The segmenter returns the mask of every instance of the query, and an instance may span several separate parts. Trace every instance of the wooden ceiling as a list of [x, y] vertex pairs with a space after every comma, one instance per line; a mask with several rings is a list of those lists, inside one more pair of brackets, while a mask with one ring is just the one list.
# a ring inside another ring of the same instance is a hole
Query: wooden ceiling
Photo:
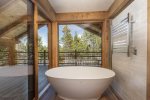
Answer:
[[[30, 19], [29, 15], [28, 17], [27, 6], [27, 2], [26, 2], [23, 0], [0, 0], [0, 38], [13, 39], [17, 39], [24, 35], [25, 34], [27, 34], [27, 21], [31, 20]], [[39, 17], [39, 21], [45, 21], [40, 15]]]
[[[27, 2], [24, 2], [27, 0], [0, 0], [0, 38], [6, 38], [10, 39], [15, 38], [19, 38], [19, 36], [23, 36], [22, 34], [28, 33], [27, 32], [27, 18], [28, 20], [27, 13]], [[48, 1], [49, 0], [38, 0], [38, 5], [40, 17], [39, 15], [39, 21], [43, 21], [44, 20], [43, 18], [44, 16], [47, 20], [52, 21], [57, 21], [58, 23], [71, 22], [79, 21], [77, 22], [94, 21], [104, 21], [104, 19], [114, 18], [113, 17], [117, 14], [133, 0], [115, 0], [115, 1], [108, 11], [102, 12], [104, 11], [96, 12], [90, 12], [68, 13], [56, 13], [51, 5]], [[99, 30], [93, 28], [93, 30], [94, 30], [101, 31]], [[87, 27], [83, 25], [80, 26], [88, 28]], [[43, 17], [41, 17], [42, 15]]]

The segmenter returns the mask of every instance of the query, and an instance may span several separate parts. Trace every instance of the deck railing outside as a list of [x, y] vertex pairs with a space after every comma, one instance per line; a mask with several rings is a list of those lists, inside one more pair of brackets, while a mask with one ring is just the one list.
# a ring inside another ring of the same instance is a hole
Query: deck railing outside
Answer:
[[[59, 66], [101, 66], [102, 59], [101, 52], [79, 52], [75, 51], [73, 52], [59, 52]], [[28, 64], [28, 52], [16, 52], [16, 56], [15, 58], [16, 64]], [[8, 65], [9, 63], [9, 52], [0, 52], [0, 65]], [[45, 52], [39, 52], [39, 64], [46, 65], [48, 64], [48, 52], [44, 51]]]
[[[15, 58], [16, 64], [28, 64], [28, 52], [22, 52], [18, 51], [20, 52], [16, 52], [16, 57]], [[0, 65], [8, 65], [9, 63], [9, 52], [7, 51], [3, 52], [0, 52]], [[43, 52], [39, 52], [39, 56], [38, 61], [39, 59], [39, 64], [46, 65], [48, 64], [48, 52], [44, 51]]]
[[[17, 57], [16, 58], [16, 63], [19, 64], [27, 64], [28, 62], [28, 53], [26, 52], [16, 52]], [[48, 52], [44, 51], [42, 52], [38, 52], [38, 57], [39, 55], [38, 62], [39, 60], [38, 64], [47, 65], [48, 63]]]
[[59, 66], [101, 66], [101, 59], [102, 61], [101, 56], [101, 52], [79, 52], [75, 51], [73, 52], [59, 52]]

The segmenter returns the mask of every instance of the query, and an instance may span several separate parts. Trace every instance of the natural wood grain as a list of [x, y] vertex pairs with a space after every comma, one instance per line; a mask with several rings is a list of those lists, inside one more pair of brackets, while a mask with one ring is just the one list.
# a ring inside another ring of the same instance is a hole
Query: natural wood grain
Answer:
[[38, 4], [40, 12], [48, 19], [50, 20], [48, 21], [55, 21], [55, 15], [56, 17], [55, 12], [48, 0], [38, 0], [38, 2], [39, 6]]
[[9, 48], [9, 65], [15, 65], [16, 63], [15, 59], [16, 55], [15, 51], [16, 52], [15, 48], [16, 46], [16, 44], [14, 38], [11, 42], [11, 45], [7, 48]]
[[58, 67], [58, 26], [57, 22], [52, 22], [52, 67]]
[[9, 65], [15, 65], [16, 61], [15, 62], [16, 53], [15, 55], [16, 50], [15, 52], [16, 41], [13, 39], [4, 39], [0, 38], [0, 46], [4, 46], [2, 47], [8, 48], [9, 54], [8, 52], [9, 56], [8, 54], [9, 58], [8, 56], [9, 60], [8, 58], [9, 62], [8, 60]]
[[108, 12], [78, 12], [80, 13], [77, 12], [75, 13], [57, 13], [56, 16], [56, 21], [61, 22], [75, 22], [79, 21], [81, 23], [83, 21], [102, 21], [107, 18]]
[[14, 3], [15, 3], [15, 0], [1, 0], [0, 3], [0, 12], [1, 12], [7, 9], [7, 7], [8, 7]]
[[102, 30], [102, 67], [107, 68], [109, 68], [109, 55], [108, 52], [109, 54], [108, 48], [109, 50], [109, 37], [108, 39], [109, 35], [109, 20], [105, 20], [103, 23]]
[[26, 16], [23, 16], [18, 19], [14, 22], [9, 25], [5, 26], [4, 28], [0, 30], [0, 37], [2, 37], [2, 36], [13, 28], [22, 23], [28, 19], [28, 16], [24, 15]]
[[11, 40], [13, 39], [6, 39], [0, 38], [0, 46], [6, 47], [10, 47], [14, 41]]
[[50, 69], [52, 66], [52, 25], [50, 21], [48, 24], [48, 54], [49, 64], [48, 68]]
[[33, 24], [34, 36], [34, 77], [35, 81], [34, 84], [35, 88], [34, 86], [35, 92], [35, 98], [33, 99], [38, 100], [38, 22], [37, 24], [38, 20], [38, 13], [37, 0], [34, 0], [33, 7], [34, 5], [34, 16], [33, 14], [34, 18], [34, 22], [33, 20], [34, 26]]
[[147, 40], [148, 38], [147, 43], [148, 43], [147, 48], [147, 100], [150, 100], [150, 0], [148, 0], [148, 27]]
[[110, 8], [109, 11], [108, 17], [111, 18], [115, 18], [113, 17], [117, 16], [117, 14], [118, 14], [126, 7], [132, 2], [135, 0], [115, 0], [115, 1]]

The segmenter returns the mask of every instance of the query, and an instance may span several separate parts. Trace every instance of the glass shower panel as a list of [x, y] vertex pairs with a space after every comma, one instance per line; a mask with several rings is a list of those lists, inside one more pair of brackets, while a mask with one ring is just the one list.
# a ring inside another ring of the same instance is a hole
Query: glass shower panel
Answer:
[[33, 53], [33, 46], [34, 48], [33, 41], [33, 21], [32, 23], [33, 15], [33, 5], [31, 1], [29, 0], [0, 0], [0, 100], [33, 100], [34, 96], [34, 75], [33, 70], [34, 66]]

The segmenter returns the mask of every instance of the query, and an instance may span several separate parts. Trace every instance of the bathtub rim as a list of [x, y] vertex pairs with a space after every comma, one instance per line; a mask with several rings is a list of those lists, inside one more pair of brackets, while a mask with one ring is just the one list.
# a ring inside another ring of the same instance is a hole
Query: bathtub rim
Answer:
[[[56, 77], [48, 75], [48, 71], [53, 69], [57, 69], [61, 67], [56, 67], [54, 68], [48, 69], [45, 73], [45, 75], [49, 78], [61, 79], [65, 79], [68, 80], [66, 79], [71, 80], [101, 80], [99, 79], [103, 80], [101, 79], [107, 79], [115, 77], [116, 74], [113, 70], [105, 68], [97, 67], [94, 68], [98, 68], [108, 70], [112, 72], [113, 74], [113, 75], [109, 77], [97, 78], [68, 78], [60, 77]], [[84, 67], [82, 66], [63, 66], [66, 67]], [[86, 67], [94, 67], [92, 66], [83, 66]], [[62, 65], [61, 68], [63, 68]]]

